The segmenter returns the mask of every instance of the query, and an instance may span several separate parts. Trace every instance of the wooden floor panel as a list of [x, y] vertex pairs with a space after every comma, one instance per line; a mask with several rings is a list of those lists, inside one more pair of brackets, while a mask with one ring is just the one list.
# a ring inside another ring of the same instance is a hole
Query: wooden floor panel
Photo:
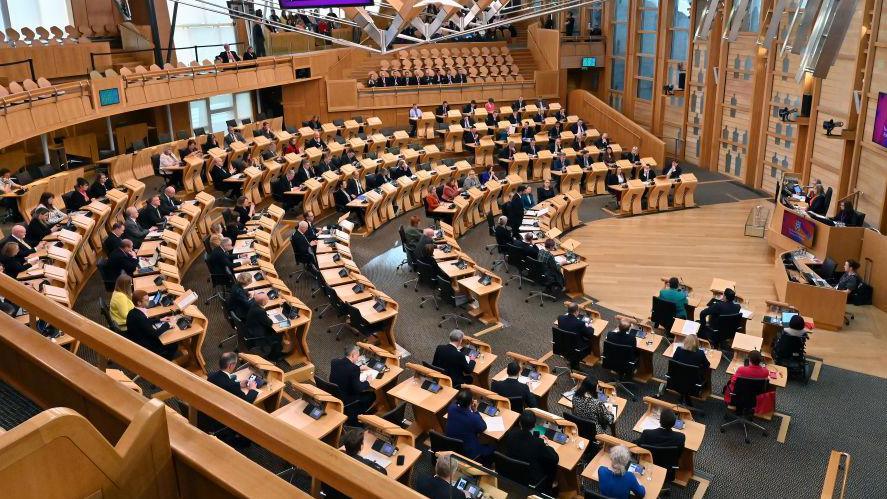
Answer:
[[[577, 251], [591, 260], [585, 279], [586, 292], [601, 301], [601, 306], [643, 318], [649, 317], [652, 297], [661, 287], [660, 277], [677, 276], [697, 292], [710, 297], [709, 285], [713, 277], [736, 281], [738, 293], [756, 315], [749, 322], [749, 333], [760, 335], [764, 299], [776, 299], [772, 275], [774, 253], [763, 238], [744, 236], [744, 225], [749, 212], [757, 205], [771, 206], [764, 200], [745, 201], [706, 206], [696, 209], [639, 217], [598, 220], [571, 232], [569, 236], [582, 244]], [[887, 378], [887, 364], [882, 361], [882, 352], [887, 351], [887, 313], [872, 307], [851, 307], [856, 317], [850, 326], [836, 333], [816, 329], [807, 347], [808, 355], [822, 357], [827, 364]]]

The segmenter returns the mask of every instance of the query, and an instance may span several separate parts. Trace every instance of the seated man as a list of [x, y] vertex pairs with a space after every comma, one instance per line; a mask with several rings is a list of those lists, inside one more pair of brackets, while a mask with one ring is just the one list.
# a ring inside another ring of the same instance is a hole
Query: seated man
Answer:
[[249, 308], [244, 325], [246, 332], [246, 336], [250, 338], [256, 338], [256, 344], [261, 344], [268, 347], [267, 360], [275, 362], [281, 359], [282, 355], [282, 336], [274, 330], [272, 321], [265, 310], [269, 300], [267, 295], [263, 292], [257, 292]]
[[434, 475], [420, 475], [415, 477], [414, 489], [419, 493], [431, 499], [450, 499], [463, 497], [464, 493], [459, 490], [453, 485], [457, 468], [457, 462], [448, 454], [438, 454], [434, 469]]
[[449, 333], [449, 343], [437, 347], [433, 357], [432, 364], [441, 369], [450, 377], [453, 387], [458, 389], [463, 383], [470, 383], [472, 379], [471, 373], [472, 373], [476, 363], [474, 359], [468, 360], [465, 355], [461, 350], [463, 344], [464, 334], [461, 330], [455, 329]]
[[663, 300], [674, 304], [676, 308], [676, 312], [675, 317], [683, 319], [687, 318], [686, 306], [688, 305], [688, 301], [687, 292], [680, 287], [680, 283], [677, 277], [671, 277], [668, 281], [667, 287], [660, 290], [658, 297]]
[[470, 390], [465, 389], [459, 391], [447, 412], [447, 421], [445, 431], [446, 436], [463, 442], [463, 450], [466, 457], [483, 463], [488, 462], [495, 449], [491, 446], [480, 443], [479, 436], [487, 429], [487, 425], [477, 410], [477, 405]]
[[[365, 439], [364, 434], [365, 429], [359, 428], [349, 428], [342, 436], [340, 444], [343, 448], [346, 455], [382, 474], [387, 476], [387, 470], [376, 462], [360, 455], [363, 448]], [[327, 499], [348, 499], [349, 496], [343, 494], [324, 482], [321, 487], [323, 497]]]
[[160, 204], [159, 209], [161, 216], [168, 216], [178, 210], [181, 203], [175, 197], [176, 191], [174, 186], [167, 186], [159, 197]]
[[506, 372], [507, 376], [505, 380], [492, 381], [490, 390], [497, 394], [510, 399], [515, 398], [520, 398], [523, 402], [525, 407], [533, 408], [537, 406], [537, 401], [535, 395], [533, 395], [528, 385], [519, 381], [520, 369], [520, 365], [516, 362], [512, 361], [507, 365]]
[[536, 259], [538, 259], [539, 248], [533, 243], [533, 235], [530, 231], [523, 235], [523, 240], [519, 237], [515, 239], [514, 246], [516, 246], [520, 254], [519, 256]]
[[544, 439], [532, 431], [536, 424], [536, 415], [526, 408], [521, 414], [516, 425], [511, 428], [503, 437], [500, 443], [500, 451], [509, 458], [528, 463], [530, 472], [525, 483], [532, 484], [542, 484], [537, 490], [547, 493], [551, 493], [559, 459], [558, 453], [550, 446], [546, 444]]
[[498, 217], [497, 222], [494, 229], [494, 233], [497, 245], [504, 248], [508, 245], [513, 243], [514, 239], [512, 231], [507, 225], [508, 219], [505, 215]]
[[123, 238], [120, 243], [119, 247], [110, 254], [106, 263], [108, 275], [116, 279], [122, 272], [132, 277], [138, 267], [138, 258], [134, 250], [132, 241]]
[[375, 401], [375, 394], [368, 382], [361, 380], [361, 372], [369, 369], [366, 365], [357, 365], [360, 354], [359, 348], [354, 344], [345, 346], [343, 358], [331, 359], [330, 368], [329, 382], [338, 386], [340, 396], [346, 407], [346, 414], [351, 424], [357, 424], [357, 416], [365, 413], [371, 408]]
[[[234, 374], [239, 356], [233, 352], [226, 352], [221, 355], [218, 364], [219, 369], [208, 376], [206, 380], [252, 405], [258, 395], [256, 380], [238, 380]], [[198, 412], [198, 427], [202, 430], [213, 434], [221, 440], [231, 446], [237, 448], [244, 448], [250, 446], [250, 441], [225, 426], [202, 412]]]
[[236, 276], [235, 283], [232, 285], [229, 297], [226, 303], [226, 309], [231, 312], [241, 320], [245, 319], [251, 305], [251, 299], [250, 294], [246, 289], [253, 281], [252, 273], [244, 272]]
[[578, 304], [572, 302], [568, 307], [566, 314], [559, 316], [557, 320], [558, 328], [565, 331], [571, 332], [575, 334], [584, 341], [590, 343], [594, 338], [594, 330], [583, 320], [579, 317], [580, 311]]
[[297, 200], [295, 196], [285, 194], [298, 185], [295, 181], [295, 169], [288, 169], [286, 174], [279, 177], [272, 185], [272, 194], [276, 202], [281, 202], [285, 210], [291, 210], [297, 204]]
[[713, 344], [718, 342], [718, 338], [714, 338], [714, 334], [713, 327], [720, 316], [739, 314], [741, 309], [741, 305], [735, 302], [735, 291], [727, 287], [722, 295], [710, 302], [709, 306], [701, 312], [699, 321], [702, 326], [699, 331], [699, 336], [712, 342]]
[[160, 225], [164, 220], [165, 218], [160, 210], [160, 197], [156, 195], [151, 197], [143, 208], [139, 212], [137, 220], [142, 227], [151, 227]]
[[221, 276], [226, 275], [233, 275], [235, 269], [240, 265], [234, 261], [233, 252], [233, 244], [231, 238], [225, 237], [220, 239], [218, 245], [213, 245], [214, 238], [211, 238], [211, 244], [212, 248], [210, 252], [207, 256], [206, 261], [209, 271], [213, 275]]
[[150, 227], [142, 227], [138, 221], [138, 210], [132, 206], [125, 209], [123, 238], [131, 240], [134, 247], [138, 248], [150, 232]]
[[227, 182], [226, 180], [235, 174], [230, 165], [226, 168], [225, 161], [220, 157], [213, 159], [213, 165], [210, 171], [210, 176], [213, 182], [214, 186], [218, 191], [227, 192], [227, 197], [234, 199], [238, 198], [241, 194], [242, 182]]
[[674, 179], [679, 178], [682, 173], [682, 169], [676, 159], [673, 159], [671, 162], [669, 167], [663, 168], [662, 175], [664, 175], [670, 179]]
[[637, 342], [637, 338], [631, 331], [631, 323], [624, 319], [619, 322], [617, 329], [608, 333], [606, 337], [606, 341], [621, 345], [632, 346], [635, 359], [638, 355]]
[[134, 306], [127, 314], [126, 323], [126, 335], [130, 340], [148, 350], [168, 360], [172, 360], [176, 356], [178, 347], [177, 343], [165, 345], [160, 341], [160, 336], [171, 328], [172, 315], [161, 319], [152, 319], [147, 316], [147, 311], [149, 296], [145, 290], [140, 289], [133, 291], [132, 298]]

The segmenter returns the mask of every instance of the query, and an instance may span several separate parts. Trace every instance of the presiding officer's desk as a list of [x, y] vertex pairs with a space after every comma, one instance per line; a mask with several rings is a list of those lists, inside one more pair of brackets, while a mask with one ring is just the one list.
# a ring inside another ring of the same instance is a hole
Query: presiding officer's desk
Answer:
[[689, 410], [681, 406], [647, 396], [643, 398], [647, 409], [632, 429], [639, 433], [647, 429], [655, 429], [660, 427], [660, 417], [662, 409], [670, 409], [674, 411], [678, 419], [682, 421], [683, 427], [680, 429], [674, 428], [674, 430], [685, 435], [685, 445], [678, 464], [678, 468], [673, 481], [685, 487], [694, 473], [694, 457], [701, 445], [706, 429], [705, 425], [694, 421], [692, 414]]
[[799, 248], [801, 244], [782, 234], [783, 217], [788, 213], [792, 213], [813, 224], [814, 228], [813, 239], [809, 251], [821, 259], [829, 257], [840, 264], [849, 259], [858, 259], [860, 255], [865, 229], [861, 227], [841, 227], [829, 225], [809, 216], [804, 211], [790, 209], [781, 203], [776, 202], [765, 237], [768, 243], [779, 253]]
[[789, 303], [803, 315], [813, 317], [818, 327], [829, 330], [840, 330], [844, 323], [844, 315], [848, 296], [848, 292], [836, 290], [813, 270], [822, 262], [808, 253], [801, 255], [795, 255], [791, 252], [778, 254], [774, 266], [774, 283], [778, 300]]

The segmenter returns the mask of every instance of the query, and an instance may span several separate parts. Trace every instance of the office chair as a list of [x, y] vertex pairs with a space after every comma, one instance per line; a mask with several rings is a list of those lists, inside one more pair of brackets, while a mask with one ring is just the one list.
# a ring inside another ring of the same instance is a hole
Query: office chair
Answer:
[[[692, 398], [700, 395], [704, 387], [702, 367], [682, 363], [673, 359], [669, 359], [664, 389], [672, 390], [680, 395], [680, 403], [691, 409], [694, 413], [699, 412], [693, 409]], [[699, 416], [705, 416], [701, 412]]]
[[769, 380], [765, 378], [760, 379], [738, 377], [731, 392], [731, 403], [734, 408], [733, 413], [735, 417], [732, 421], [728, 421], [720, 426], [721, 433], [724, 433], [726, 428], [734, 424], [738, 424], [742, 425], [745, 437], [745, 441], [748, 445], [750, 441], [748, 434], [748, 426], [752, 426], [760, 430], [765, 438], [768, 436], [768, 431], [763, 427], [753, 421], [754, 413], [757, 401], [757, 397], [769, 390]]
[[[495, 223], [493, 214], [491, 212], [486, 214], [486, 221], [489, 235], [495, 238]], [[492, 244], [489, 244], [484, 247], [487, 252], [492, 256], [493, 250], [499, 245], [496, 243]]]
[[230, 270], [223, 274], [214, 274], [210, 268], [208, 262], [208, 255], [204, 254], [203, 260], [207, 267], [210, 276], [210, 280], [214, 291], [214, 294], [205, 300], [203, 304], [207, 305], [214, 299], [219, 299], [227, 303], [229, 293], [229, 289], [233, 284], [233, 279]]
[[450, 451], [465, 456], [464, 443], [462, 440], [449, 437], [434, 430], [430, 430], [429, 433], [431, 451], [436, 455], [438, 452], [445, 451]]
[[651, 319], [654, 327], [661, 327], [665, 330], [666, 334], [662, 335], [667, 339], [674, 323], [677, 311], [674, 303], [661, 299], [656, 296], [652, 296], [652, 306]]
[[115, 288], [116, 280], [119, 276], [110, 275], [110, 271], [108, 268], [108, 258], [102, 258], [97, 261], [97, 266], [106, 291], [109, 292], [113, 292], [114, 288]]
[[539, 259], [529, 257], [525, 257], [525, 261], [527, 262], [533, 281], [542, 286], [543, 290], [532, 291], [525, 300], [527, 304], [531, 299], [538, 298], [540, 307], [544, 307], [544, 301], [546, 298], [554, 302], [558, 300], [555, 296], [546, 292], [552, 289], [555, 280], [550, 278], [547, 274], [547, 270]]
[[407, 428], [412, 423], [405, 418], [406, 402], [400, 402], [399, 404], [389, 411], [378, 416], [383, 419], [402, 428]]
[[556, 326], [552, 326], [552, 350], [554, 354], [559, 356], [566, 360], [572, 370], [577, 370], [581, 361], [590, 353], [591, 347], [587, 341], [583, 341], [579, 335], [573, 332], [563, 330]]
[[635, 385], [634, 381], [627, 381], [637, 368], [637, 364], [635, 347], [615, 343], [605, 340], [601, 357], [602, 363], [602, 367], [618, 375], [618, 380], [610, 382], [618, 389], [621, 389], [629, 395], [632, 401], [636, 400], [635, 394], [628, 389], [627, 385]]
[[111, 331], [125, 337], [125, 334], [117, 323], [111, 316], [109, 306], [104, 297], [100, 296], [99, 299], [99, 304], [100, 312], [104, 319], [108, 327]]
[[[238, 329], [242, 324], [242, 319], [236, 315], [233, 311], [229, 309], [226, 302], [225, 307], [225, 317], [232, 329], [233, 333], [218, 342], [217, 347], [221, 350], [226, 343], [230, 341], [238, 338]], [[239, 349], [235, 348], [235, 352]]]
[[571, 412], [564, 411], [562, 417], [568, 421], [576, 424], [579, 436], [587, 439], [591, 442], [596, 442], [595, 438], [597, 434], [597, 428], [595, 422], [591, 420], [577, 416]]
[[425, 214], [426, 218], [432, 219], [435, 229], [438, 229], [440, 226], [440, 220], [443, 218], [441, 214], [433, 212], [430, 208], [427, 200], [424, 196], [422, 199]]
[[776, 364], [787, 368], [789, 379], [797, 379], [806, 385], [809, 380], [807, 367], [808, 365], [805, 354], [805, 347], [807, 336], [806, 332], [804, 338], [781, 333], [777, 340], [776, 344], [782, 344], [782, 348], [790, 354], [786, 356], [780, 355], [775, 346], [773, 350], [774, 360]]
[[[506, 245], [505, 261], [506, 263], [506, 272], [512, 276], [505, 283], [506, 285], [517, 278], [518, 281], [518, 289], [522, 289], [523, 281], [526, 280], [534, 282], [529, 276], [529, 266], [521, 249], [512, 243]], [[509, 265], [513, 266], [517, 268], [517, 273], [515, 274], [511, 273], [509, 269]]]
[[339, 326], [336, 336], [338, 342], [342, 327], [347, 327], [357, 334], [361, 335], [365, 338], [372, 336], [378, 333], [384, 326], [382, 322], [374, 324], [369, 323], [362, 315], [360, 311], [354, 306], [346, 302], [341, 302], [345, 311], [346, 322]]
[[[418, 288], [421, 283], [429, 286], [436, 286], [436, 270], [435, 266], [424, 262], [421, 260], [416, 260], [415, 267], [418, 277], [414, 291], [418, 292]], [[423, 305], [430, 300], [434, 305], [436, 310], [439, 310], [439, 306], [435, 295], [433, 294], [420, 296], [419, 304], [419, 308], [423, 308]]]
[[729, 347], [732, 340], [739, 329], [742, 318], [740, 313], [735, 314], [721, 315], [716, 318], [713, 324], [709, 326], [712, 332], [712, 337], [710, 340], [711, 345], [715, 348], [721, 349]]
[[[244, 322], [235, 316], [230, 319], [236, 325], [235, 329], [237, 340], [237, 346], [235, 351], [240, 352], [252, 352], [257, 347], [259, 347], [259, 352], [261, 356], [270, 355], [271, 347], [269, 338], [261, 336], [249, 336]], [[267, 349], [263, 347], [268, 347]]]
[[583, 487], [582, 494], [583, 492], [583, 499], [613, 499], [609, 496], [606, 496], [587, 487]]
[[[399, 226], [399, 235], [401, 243], [401, 248], [404, 253], [404, 259], [400, 262], [396, 268], [396, 270], [400, 270], [405, 264], [410, 272], [415, 268], [415, 258], [411, 249], [407, 246], [406, 241], [405, 230], [403, 226]], [[406, 288], [410, 282], [418, 281], [418, 276], [407, 280], [402, 283], [405, 288]]]
[[358, 397], [345, 405], [341, 391], [338, 385], [323, 379], [315, 374], [314, 380], [317, 387], [343, 402], [343, 412], [348, 418], [348, 423], [354, 425], [358, 425], [358, 415], [367, 412], [370, 408], [361, 407], [361, 399]]
[[519, 396], [515, 397], [506, 397], [509, 401], [511, 410], [519, 414], [525, 409], [525, 403], [523, 397]]
[[[671, 447], [647, 445], [639, 445], [643, 448], [650, 451], [655, 465], [665, 468], [666, 472], [666, 483], [674, 480], [675, 474], [679, 467], [680, 460], [683, 452], [683, 447], [671, 446]], [[663, 489], [664, 492], [669, 489]]]
[[529, 477], [532, 476], [530, 463], [513, 459], [498, 451], [493, 454], [493, 460], [496, 472], [509, 480], [534, 490], [538, 490], [542, 493], [549, 489], [543, 486], [550, 477], [544, 477], [537, 483], [531, 483]]
[[[459, 308], [460, 306], [457, 300], [457, 296], [450, 279], [443, 275], [439, 274], [435, 276], [436, 282], [436, 293], [438, 298], [442, 301], [454, 307]], [[438, 327], [442, 328], [445, 323], [452, 320], [455, 328], [458, 328], [461, 320], [468, 324], [473, 323], [473, 318], [459, 313], [447, 313], [440, 316], [443, 319], [438, 323]]]
[[443, 368], [426, 361], [421, 361], [421, 365], [427, 369], [432, 370], [441, 374], [449, 376], [449, 375]]

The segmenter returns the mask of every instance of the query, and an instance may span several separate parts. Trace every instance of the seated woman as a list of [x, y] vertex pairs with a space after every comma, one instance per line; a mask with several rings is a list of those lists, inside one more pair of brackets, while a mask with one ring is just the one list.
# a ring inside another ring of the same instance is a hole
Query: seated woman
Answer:
[[41, 194], [39, 202], [32, 213], [32, 217], [34, 217], [36, 213], [41, 207], [48, 211], [48, 217], [47, 224], [50, 226], [54, 226], [63, 221], [67, 223], [69, 220], [69, 216], [60, 210], [55, 205], [55, 197], [53, 193], [49, 192], [45, 192]]
[[[675, 361], [700, 368], [698, 382], [704, 382], [707, 378], [705, 370], [710, 369], [710, 363], [705, 353], [699, 349], [699, 341], [696, 335], [691, 334], [684, 337], [682, 344], [676, 347], [673, 357]], [[688, 406], [691, 405], [689, 398], [683, 402]]]
[[855, 226], [857, 223], [857, 213], [850, 201], [844, 200], [839, 203], [839, 209], [836, 215], [831, 219], [835, 222], [844, 224], [846, 226]]
[[611, 463], [610, 467], [600, 466], [598, 472], [600, 491], [603, 496], [614, 499], [628, 499], [633, 494], [638, 497], [644, 497], [646, 493], [644, 486], [639, 483], [635, 475], [627, 470], [631, 457], [629, 450], [624, 446], [613, 446], [609, 452]]
[[132, 300], [132, 278], [123, 272], [116, 280], [114, 289], [112, 293], [109, 305], [109, 310], [111, 318], [121, 331], [127, 332], [127, 318], [129, 313], [135, 306]]
[[627, 177], [623, 175], [622, 170], [616, 167], [614, 167], [609, 169], [605, 179], [607, 191], [615, 196], [617, 203], [621, 202], [622, 191], [614, 188], [614, 186], [622, 185], [627, 182]]
[[543, 202], [551, 198], [552, 198], [556, 195], [556, 191], [552, 184], [551, 179], [547, 179], [543, 181], [543, 185], [537, 188], [537, 198], [539, 203]]
[[591, 375], [587, 375], [576, 390], [572, 399], [573, 408], [572, 413], [576, 416], [593, 422], [597, 433], [606, 433], [614, 421], [614, 415], [597, 396], [598, 392], [598, 381]]
[[297, 139], [293, 136], [283, 148], [283, 155], [292, 154], [299, 154], [300, 150], [298, 146]]
[[446, 202], [452, 202], [455, 197], [459, 195], [459, 189], [457, 183], [455, 179], [451, 179], [443, 186], [442, 199]]
[[759, 351], [753, 350], [748, 355], [747, 360], [747, 364], [739, 367], [730, 380], [724, 388], [724, 400], [726, 404], [730, 404], [734, 387], [737, 379], [740, 378], [765, 379], [769, 377], [769, 371], [766, 366], [761, 365], [762, 361], [762, 356]]
[[3, 268], [3, 272], [10, 277], [16, 279], [19, 274], [31, 268], [30, 264], [26, 262], [24, 258], [18, 256], [19, 250], [19, 243], [11, 241], [5, 244], [0, 250], [0, 264]]
[[793, 360], [803, 360], [805, 346], [808, 335], [805, 329], [805, 323], [803, 318], [799, 315], [794, 315], [789, 322], [788, 327], [784, 328], [776, 340], [772, 348], [775, 364], [786, 366]]

